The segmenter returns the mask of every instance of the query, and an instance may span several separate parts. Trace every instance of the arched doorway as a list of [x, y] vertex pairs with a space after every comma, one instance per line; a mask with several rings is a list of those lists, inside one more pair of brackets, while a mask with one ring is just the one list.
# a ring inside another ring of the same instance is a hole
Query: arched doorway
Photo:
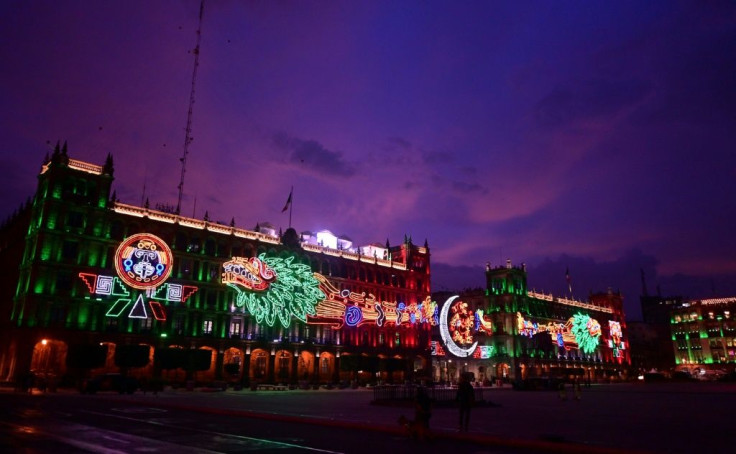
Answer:
[[275, 368], [275, 380], [280, 383], [287, 383], [291, 381], [292, 371], [292, 360], [293, 356], [291, 352], [284, 350], [280, 350], [276, 352], [276, 358], [274, 366]]
[[268, 376], [268, 353], [262, 349], [257, 349], [252, 351], [251, 356], [249, 372], [250, 374], [249, 378], [258, 382], [264, 382]]
[[116, 344], [109, 342], [100, 342], [99, 345], [107, 348], [104, 363], [98, 367], [91, 369], [90, 374], [92, 377], [103, 374], [108, 373], [112, 373], [117, 372], [117, 368], [114, 361], [115, 356]]
[[54, 387], [59, 378], [63, 376], [66, 372], [66, 366], [65, 361], [68, 348], [67, 344], [63, 341], [47, 339], [43, 339], [34, 346], [31, 362], [31, 372], [35, 375], [36, 379], [44, 383], [44, 388], [47, 383]]
[[312, 380], [314, 377], [314, 363], [315, 359], [314, 355], [310, 352], [302, 351], [299, 355], [297, 363], [297, 376], [299, 380], [308, 381]]
[[326, 352], [322, 352], [319, 357], [319, 370], [318, 368], [319, 380], [321, 382], [332, 382], [332, 380], [335, 368], [335, 358], [333, 354]]
[[203, 360], [202, 364], [197, 364], [194, 371], [196, 380], [204, 382], [209, 382], [213, 381], [215, 377], [216, 361], [216, 350], [210, 347], [204, 346], [199, 348], [200, 350], [209, 352], [209, 367], [206, 369], [203, 367], [207, 365], [203, 355]]
[[223, 358], [223, 375], [228, 382], [238, 382], [242, 379], [244, 371], [243, 370], [243, 361], [244, 355], [242, 350], [232, 347], [224, 351]]
[[510, 378], [510, 366], [506, 363], [498, 363], [496, 366], [496, 378], [505, 380], [509, 378]]

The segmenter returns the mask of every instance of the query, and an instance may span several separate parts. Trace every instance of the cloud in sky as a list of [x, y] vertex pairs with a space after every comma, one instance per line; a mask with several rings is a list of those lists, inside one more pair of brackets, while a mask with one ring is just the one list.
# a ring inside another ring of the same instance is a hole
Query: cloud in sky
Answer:
[[276, 147], [286, 153], [286, 159], [288, 163], [313, 171], [320, 174], [341, 177], [349, 177], [355, 174], [356, 171], [354, 166], [343, 158], [343, 152], [327, 150], [322, 144], [314, 140], [304, 140], [290, 136], [282, 132], [274, 135], [273, 142]]
[[[736, 6], [731, 2], [624, 2], [573, 4], [380, 2], [340, 4], [220, 2], [206, 5], [186, 184], [183, 211], [249, 226], [265, 220], [284, 227], [289, 219], [280, 212], [290, 187], [294, 185], [294, 226], [300, 230], [329, 229], [363, 244], [399, 240], [406, 234], [431, 245], [435, 282], [442, 283], [442, 273], [506, 259], [529, 264], [530, 281], [558, 275], [559, 257], [574, 258], [575, 265], [591, 270], [575, 277], [582, 287], [613, 286], [637, 293], [640, 267], [669, 287], [678, 272], [694, 289], [709, 290], [699, 279], [736, 280], [736, 237], [730, 231], [736, 212], [736, 158], [731, 151], [736, 140]], [[10, 170], [0, 204], [1, 213], [10, 213], [34, 191], [36, 173], [50, 141], [67, 139], [72, 157], [99, 163], [111, 151], [117, 160], [115, 188], [123, 202], [140, 203], [144, 181], [151, 203], [176, 203], [199, 1], [172, 0], [159, 2], [132, 1], [113, 6], [92, 3], [22, 2], [6, 6], [0, 19], [0, 78], [1, 161]]]

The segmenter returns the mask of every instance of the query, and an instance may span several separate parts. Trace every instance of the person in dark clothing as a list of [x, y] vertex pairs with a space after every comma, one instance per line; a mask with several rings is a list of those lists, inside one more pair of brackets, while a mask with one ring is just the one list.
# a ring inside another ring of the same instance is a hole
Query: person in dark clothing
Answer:
[[416, 392], [415, 413], [415, 422], [419, 425], [421, 425], [425, 432], [429, 430], [429, 421], [431, 417], [431, 401], [426, 391], [423, 387], [419, 387]]
[[474, 389], [468, 379], [463, 377], [459, 383], [456, 398], [459, 408], [459, 431], [468, 431], [471, 409], [474, 402]]

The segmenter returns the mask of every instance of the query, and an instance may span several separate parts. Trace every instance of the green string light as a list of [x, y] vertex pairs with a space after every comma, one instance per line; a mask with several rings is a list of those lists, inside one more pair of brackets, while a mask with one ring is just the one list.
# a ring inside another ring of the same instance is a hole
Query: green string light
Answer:
[[595, 351], [598, 345], [600, 336], [600, 329], [596, 330], [598, 331], [596, 335], [591, 335], [588, 324], [593, 323], [597, 324], [597, 322], [589, 316], [579, 313], [578, 313], [573, 316], [572, 332], [575, 337], [579, 347], [584, 353], [589, 354]]
[[279, 257], [268, 257], [263, 252], [258, 258], [274, 271], [277, 277], [264, 292], [259, 292], [244, 290], [232, 283], [226, 284], [236, 290], [236, 306], [245, 307], [254, 316], [257, 323], [265, 323], [271, 327], [278, 321], [285, 329], [290, 326], [292, 316], [301, 321], [306, 323], [307, 315], [316, 315], [315, 305], [326, 297], [319, 287], [319, 281], [315, 278], [310, 266], [299, 263], [294, 263], [295, 256]]

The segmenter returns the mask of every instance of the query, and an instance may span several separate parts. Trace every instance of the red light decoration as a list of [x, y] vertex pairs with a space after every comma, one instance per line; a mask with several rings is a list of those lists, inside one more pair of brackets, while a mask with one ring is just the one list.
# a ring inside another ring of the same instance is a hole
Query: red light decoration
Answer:
[[169, 247], [160, 237], [147, 233], [139, 233], [131, 236], [121, 243], [116, 252], [114, 260], [116, 271], [121, 280], [130, 287], [141, 290], [154, 289], [166, 281], [172, 272], [173, 256]]

